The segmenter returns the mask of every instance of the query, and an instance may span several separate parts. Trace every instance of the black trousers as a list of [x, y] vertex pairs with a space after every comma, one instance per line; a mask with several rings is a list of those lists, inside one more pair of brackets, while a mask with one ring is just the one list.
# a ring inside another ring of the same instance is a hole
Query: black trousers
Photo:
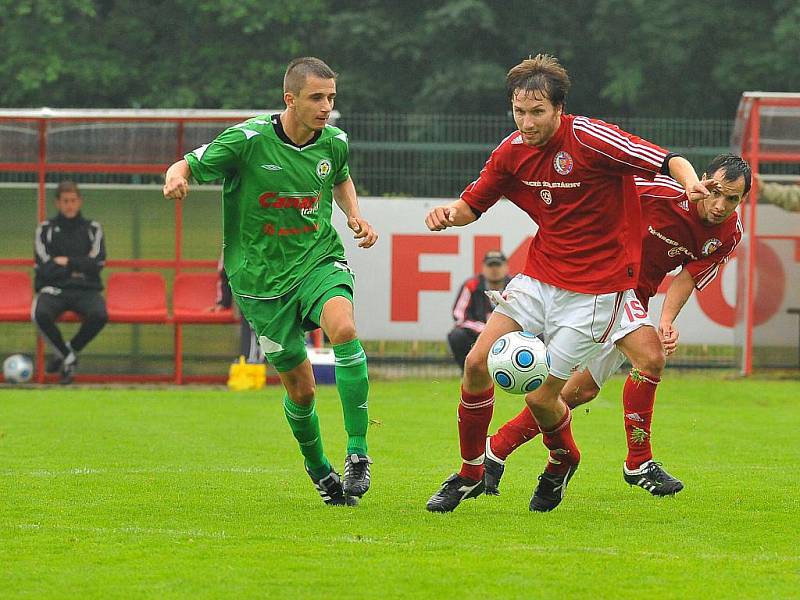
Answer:
[[448, 333], [447, 338], [451, 351], [456, 362], [460, 367], [463, 372], [465, 361], [467, 355], [477, 339], [479, 334], [471, 329], [455, 327]]
[[32, 313], [33, 319], [49, 343], [64, 357], [70, 353], [56, 322], [61, 314], [69, 310], [76, 312], [82, 317], [82, 323], [78, 331], [70, 342], [70, 346], [75, 353], [80, 352], [102, 329], [108, 321], [105, 301], [100, 291], [91, 290], [77, 290], [52, 288], [46, 287], [35, 296]]

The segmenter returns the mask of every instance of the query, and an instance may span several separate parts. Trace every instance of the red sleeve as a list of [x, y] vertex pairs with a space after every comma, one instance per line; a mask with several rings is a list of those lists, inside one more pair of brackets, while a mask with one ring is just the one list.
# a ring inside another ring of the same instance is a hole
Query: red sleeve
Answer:
[[603, 169], [622, 175], [632, 175], [651, 180], [660, 172], [668, 152], [664, 149], [648, 141], [622, 130], [616, 126], [599, 120], [578, 116], [573, 119], [573, 133], [590, 162], [599, 164]]
[[709, 284], [716, 276], [720, 267], [727, 262], [741, 239], [742, 233], [742, 228], [741, 223], [737, 217], [735, 226], [735, 230], [731, 236], [723, 243], [721, 247], [711, 254], [701, 259], [687, 263], [685, 266], [694, 280], [696, 289], [701, 290]]
[[669, 200], [675, 202], [689, 201], [684, 189], [677, 181], [669, 177], [658, 174], [652, 182], [638, 177], [634, 177], [637, 193], [640, 198], [644, 198], [660, 200]]
[[492, 153], [486, 162], [478, 178], [467, 186], [460, 196], [471, 208], [480, 213], [485, 212], [495, 204], [503, 194], [503, 190], [508, 178], [508, 174], [501, 166], [502, 161], [500, 156], [505, 139]]

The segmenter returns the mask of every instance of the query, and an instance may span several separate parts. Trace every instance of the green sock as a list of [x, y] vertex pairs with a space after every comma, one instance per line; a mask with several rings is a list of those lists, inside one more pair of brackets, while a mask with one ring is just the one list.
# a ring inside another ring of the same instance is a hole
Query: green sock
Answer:
[[308, 406], [302, 406], [295, 403], [285, 394], [283, 406], [288, 423], [305, 459], [305, 465], [316, 479], [328, 474], [330, 470], [330, 464], [324, 453], [319, 424], [319, 419], [315, 409], [315, 401]]
[[369, 385], [366, 356], [358, 338], [348, 342], [333, 346], [335, 358], [335, 373], [337, 388], [341, 399], [343, 411], [345, 428], [348, 435], [347, 454], [367, 454], [367, 448], [366, 438], [368, 423], [368, 395]]

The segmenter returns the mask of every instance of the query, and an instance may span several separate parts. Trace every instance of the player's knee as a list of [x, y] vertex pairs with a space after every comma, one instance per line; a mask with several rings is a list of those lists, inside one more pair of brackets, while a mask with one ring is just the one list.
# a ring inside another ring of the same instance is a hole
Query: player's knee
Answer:
[[34, 319], [37, 323], [42, 324], [53, 324], [56, 322], [57, 316], [45, 310], [41, 306], [37, 305], [34, 312]]
[[307, 406], [311, 404], [315, 397], [316, 387], [314, 381], [305, 381], [303, 382], [298, 382], [287, 388], [287, 392], [292, 402], [301, 406]]
[[466, 377], [481, 376], [488, 376], [487, 359], [486, 353], [477, 350], [473, 347], [469, 352], [466, 357], [464, 369]]
[[540, 388], [534, 392], [526, 395], [525, 400], [528, 407], [535, 413], [540, 410], [549, 410], [559, 403], [560, 399], [560, 394], [563, 384], [552, 377], [548, 377]]
[[599, 393], [599, 388], [595, 387], [578, 387], [569, 389], [565, 388], [561, 392], [560, 397], [571, 409], [594, 400]]
[[84, 319], [85, 321], [101, 327], [105, 325], [108, 321], [108, 315], [106, 309], [100, 309], [89, 312], [85, 315]]
[[648, 353], [638, 360], [634, 367], [640, 371], [655, 377], [661, 377], [666, 363], [665, 353], [659, 348]]
[[345, 343], [351, 341], [357, 337], [356, 329], [354, 323], [350, 322], [348, 323], [343, 323], [333, 328], [328, 332], [328, 336], [331, 341], [333, 345]]

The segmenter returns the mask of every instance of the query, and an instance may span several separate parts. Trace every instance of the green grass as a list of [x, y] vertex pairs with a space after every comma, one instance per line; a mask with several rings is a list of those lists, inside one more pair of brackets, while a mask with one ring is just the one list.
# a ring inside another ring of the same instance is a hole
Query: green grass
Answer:
[[[436, 515], [425, 512], [424, 503], [457, 464], [456, 381], [374, 382], [371, 393], [373, 489], [356, 509], [324, 507], [311, 486], [281, 412], [279, 389], [237, 394], [220, 389], [97, 388], [0, 390], [0, 595], [4, 597], [381, 598], [487, 597], [492, 598], [781, 598], [796, 597], [800, 581], [797, 466], [800, 462], [800, 383], [742, 380], [706, 375], [685, 376], [672, 372], [660, 387], [655, 420], [655, 456], [687, 485], [676, 498], [658, 499], [624, 484], [620, 474], [624, 451], [618, 378], [611, 381], [588, 411], [576, 411], [574, 428], [584, 459], [561, 507], [549, 515], [528, 512], [528, 499], [546, 456], [538, 438], [509, 459], [501, 497], [470, 500], [452, 514]], [[344, 451], [341, 414], [334, 388], [322, 387], [318, 404], [329, 454], [340, 464]], [[520, 409], [519, 399], [499, 393], [492, 430]]]

